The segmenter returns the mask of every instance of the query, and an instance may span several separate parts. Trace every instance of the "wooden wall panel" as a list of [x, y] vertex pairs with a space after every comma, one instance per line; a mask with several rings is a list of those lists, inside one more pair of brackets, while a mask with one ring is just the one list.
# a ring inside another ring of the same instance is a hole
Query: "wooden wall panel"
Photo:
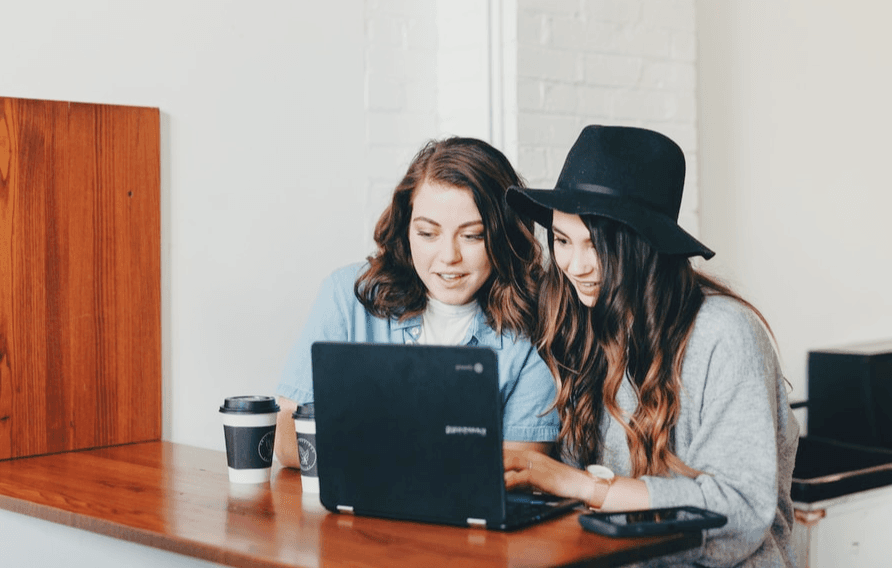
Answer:
[[0, 97], [0, 459], [161, 439], [160, 206], [159, 109], [4, 98]]

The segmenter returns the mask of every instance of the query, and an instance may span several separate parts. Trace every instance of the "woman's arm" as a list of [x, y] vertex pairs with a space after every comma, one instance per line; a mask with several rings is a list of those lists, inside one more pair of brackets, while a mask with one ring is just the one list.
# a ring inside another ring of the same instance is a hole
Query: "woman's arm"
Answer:
[[559, 433], [559, 421], [556, 411], [550, 409], [556, 395], [555, 384], [549, 369], [528, 340], [520, 339], [509, 342], [507, 337], [498, 353], [499, 363], [500, 389], [503, 399], [503, 426], [502, 433], [506, 448], [529, 449], [547, 453]]
[[506, 441], [502, 443], [505, 450], [524, 451], [531, 451], [541, 453], [547, 455], [551, 450], [553, 444], [544, 442], [524, 442]]
[[590, 507], [603, 510], [633, 510], [650, 508], [650, 500], [646, 484], [641, 480], [625, 477], [615, 477], [605, 495], [598, 481], [586, 472], [563, 463], [535, 451], [521, 451], [505, 449], [505, 480], [507, 489], [522, 488], [534, 488], [554, 495], [581, 500]]
[[645, 476], [653, 508], [689, 504], [715, 511], [729, 517], [725, 527], [710, 530], [700, 557], [705, 565], [734, 565], [756, 554], [759, 558], [756, 564], [783, 561], [789, 538], [786, 527], [792, 526], [792, 515], [784, 519], [793, 506], [790, 500], [790, 481], [798, 431], [789, 409], [779, 364], [770, 337], [753, 313], [731, 299], [713, 298], [704, 303], [686, 351], [683, 373], [682, 412], [675, 430], [676, 453], [687, 465], [705, 473], [693, 479], [681, 476], [665, 477]]
[[295, 428], [292, 416], [297, 407], [297, 403], [289, 399], [282, 397], [278, 397], [278, 402], [280, 409], [277, 417], [277, 421], [275, 437], [275, 455], [283, 466], [295, 468], [300, 468], [300, 463], [297, 445]]
[[352, 287], [361, 266], [357, 264], [337, 270], [322, 281], [305, 322], [297, 339], [289, 351], [276, 391], [277, 395], [299, 403], [313, 402], [313, 395], [311, 348], [315, 341], [346, 341], [353, 340], [350, 336], [350, 313], [354, 303]]
[[299, 404], [313, 402], [311, 347], [315, 341], [345, 341], [350, 339], [347, 311], [353, 300], [352, 286], [361, 265], [357, 264], [337, 270], [322, 282], [300, 335], [289, 352], [276, 392], [280, 409], [277, 419], [275, 442], [275, 454], [283, 466], [299, 468], [299, 458], [292, 414]]

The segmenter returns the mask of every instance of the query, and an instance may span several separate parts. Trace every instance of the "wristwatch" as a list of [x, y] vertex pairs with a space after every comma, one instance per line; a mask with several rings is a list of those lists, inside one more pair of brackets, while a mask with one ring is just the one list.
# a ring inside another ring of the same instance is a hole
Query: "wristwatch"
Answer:
[[615, 479], [615, 475], [611, 469], [602, 465], [595, 464], [587, 466], [586, 470], [589, 475], [596, 480], [596, 491], [594, 497], [594, 502], [600, 504], [596, 507], [591, 507], [592, 503], [589, 504], [591, 509], [598, 509], [602, 507], [608, 492]]

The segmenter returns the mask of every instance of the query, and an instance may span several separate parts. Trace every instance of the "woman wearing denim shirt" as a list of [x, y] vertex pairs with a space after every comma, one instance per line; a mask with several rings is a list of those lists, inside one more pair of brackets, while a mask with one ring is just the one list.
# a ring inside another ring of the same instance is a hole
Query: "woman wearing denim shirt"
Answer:
[[315, 341], [464, 345], [488, 347], [497, 352], [503, 411], [503, 437], [506, 448], [547, 451], [559, 430], [557, 415], [550, 407], [556, 393], [551, 373], [528, 339], [534, 326], [536, 285], [542, 271], [541, 250], [533, 235], [532, 222], [523, 220], [503, 204], [506, 187], [523, 185], [505, 155], [481, 140], [455, 137], [427, 143], [414, 158], [375, 228], [376, 254], [361, 262], [336, 270], [322, 284], [301, 335], [289, 354], [277, 392], [281, 409], [276, 432], [276, 455], [285, 466], [299, 467], [292, 413], [297, 405], [313, 401], [310, 349]]

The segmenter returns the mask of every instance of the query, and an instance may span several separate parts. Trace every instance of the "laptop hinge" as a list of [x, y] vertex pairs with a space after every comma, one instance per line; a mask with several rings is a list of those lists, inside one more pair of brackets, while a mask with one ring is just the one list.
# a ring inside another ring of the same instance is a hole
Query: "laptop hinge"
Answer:
[[339, 513], [349, 514], [353, 514], [355, 509], [351, 506], [339, 505], [338, 504], [337, 509]]
[[467, 518], [467, 524], [471, 527], [486, 528], [487, 523], [485, 519], [473, 518]]

